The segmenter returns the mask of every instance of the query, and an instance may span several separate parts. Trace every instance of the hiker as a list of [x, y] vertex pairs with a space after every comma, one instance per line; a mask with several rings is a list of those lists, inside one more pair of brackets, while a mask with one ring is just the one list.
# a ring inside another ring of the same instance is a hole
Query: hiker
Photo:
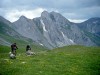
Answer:
[[26, 47], [26, 51], [32, 50], [31, 49], [31, 48], [28, 44]]
[[13, 43], [11, 46], [11, 53], [15, 55], [16, 57], [16, 51], [18, 48], [16, 44], [17, 43]]
[[31, 51], [31, 49], [30, 45], [27, 45], [26, 48], [26, 53], [27, 55], [31, 55], [35, 54], [35, 53]]

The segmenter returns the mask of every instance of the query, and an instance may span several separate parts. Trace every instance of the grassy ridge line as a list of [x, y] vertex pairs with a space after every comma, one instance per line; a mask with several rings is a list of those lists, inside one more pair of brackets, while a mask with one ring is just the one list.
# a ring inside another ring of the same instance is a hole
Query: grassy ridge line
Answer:
[[24, 52], [20, 53], [17, 55], [17, 59], [13, 60], [9, 59], [8, 56], [7, 52], [3, 52], [1, 53], [0, 51], [0, 71], [1, 75], [100, 75], [100, 48], [98, 47], [91, 47], [75, 46], [69, 46], [65, 47], [59, 48], [53, 50], [45, 51], [38, 52], [37, 55], [33, 56], [26, 56]]

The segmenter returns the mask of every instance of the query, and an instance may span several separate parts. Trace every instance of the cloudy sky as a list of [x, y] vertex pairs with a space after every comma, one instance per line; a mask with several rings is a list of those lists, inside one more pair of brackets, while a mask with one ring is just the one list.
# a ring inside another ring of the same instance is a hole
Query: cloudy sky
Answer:
[[92, 17], [100, 17], [100, 0], [0, 0], [0, 16], [2, 16], [12, 22], [16, 21], [21, 15], [23, 15], [27, 17], [28, 18], [32, 19], [36, 17], [38, 17], [42, 14], [40, 13], [43, 12], [45, 10], [49, 12], [53, 11], [58, 12], [71, 21], [75, 22], [79, 22], [83, 21]]

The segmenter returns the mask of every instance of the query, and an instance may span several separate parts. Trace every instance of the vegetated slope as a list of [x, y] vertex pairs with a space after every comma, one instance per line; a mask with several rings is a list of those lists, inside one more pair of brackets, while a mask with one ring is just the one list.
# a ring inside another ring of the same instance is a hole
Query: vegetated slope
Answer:
[[77, 24], [78, 27], [84, 31], [86, 36], [87, 36], [98, 46], [100, 46], [100, 18], [96, 17], [95, 18], [91, 18], [84, 22]]
[[[13, 29], [9, 26], [11, 25], [10, 21], [8, 25], [8, 20], [6, 24], [6, 20], [2, 20], [4, 21], [0, 20], [0, 45], [7, 45], [8, 46], [15, 42], [20, 42], [22, 44], [26, 43], [30, 43], [28, 42], [31, 41], [30, 39], [23, 37]], [[22, 42], [23, 42], [24, 43], [22, 43]]]
[[88, 32], [92, 33], [96, 35], [100, 35], [100, 18], [98, 17], [93, 17], [95, 18], [91, 18], [84, 22], [78, 24], [78, 28], [79, 26], [80, 28], [81, 29]]
[[[17, 32], [11, 27], [12, 25], [13, 24], [2, 17], [0, 17], [0, 45], [10, 46], [12, 43], [17, 43], [18, 47], [24, 48], [24, 51], [26, 46], [26, 45], [30, 44], [32, 47], [36, 47], [43, 48], [43, 46], [39, 45], [30, 39], [25, 37], [24, 37]], [[44, 47], [44, 49], [45, 49], [45, 48]], [[36, 49], [35, 48], [35, 50], [36, 50]]]
[[[98, 47], [91, 47], [75, 46], [68, 46], [66, 47], [59, 48], [52, 50], [46, 51], [36, 52], [36, 55], [31, 56], [27, 56], [22, 52], [17, 54], [17, 58], [13, 60], [9, 59], [8, 54], [8, 52], [2, 52], [3, 51], [5, 50], [3, 50], [1, 51], [1, 47], [0, 49], [1, 53], [0, 51], [0, 74], [3, 75], [100, 75], [100, 48]], [[3, 48], [2, 49], [6, 49], [5, 47]]]

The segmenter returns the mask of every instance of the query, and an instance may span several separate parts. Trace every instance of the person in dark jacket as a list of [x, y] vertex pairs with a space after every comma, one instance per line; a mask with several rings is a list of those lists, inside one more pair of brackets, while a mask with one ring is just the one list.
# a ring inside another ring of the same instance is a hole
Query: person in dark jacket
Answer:
[[16, 55], [16, 51], [18, 48], [16, 44], [17, 43], [13, 43], [11, 46], [11, 50], [12, 54]]
[[33, 55], [34, 54], [35, 56], [35, 53], [31, 51], [31, 49], [30, 45], [27, 45], [26, 48], [26, 54], [29, 55]]
[[26, 51], [32, 50], [31, 49], [31, 48], [28, 44], [26, 47]]

